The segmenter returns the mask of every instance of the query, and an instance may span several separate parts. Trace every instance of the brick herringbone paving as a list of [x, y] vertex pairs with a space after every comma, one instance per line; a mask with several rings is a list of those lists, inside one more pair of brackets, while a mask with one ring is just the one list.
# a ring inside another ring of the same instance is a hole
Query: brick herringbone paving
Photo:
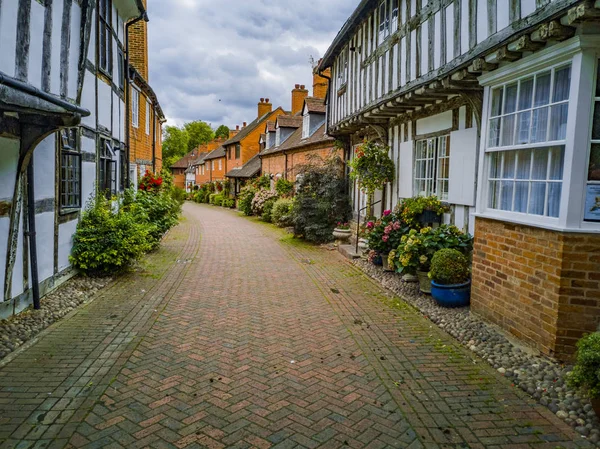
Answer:
[[44, 333], [39, 341], [0, 368], [0, 439], [4, 447], [227, 448], [401, 447], [420, 448], [567, 448], [588, 446], [547, 410], [527, 399], [493, 370], [457, 345], [452, 339], [398, 299], [391, 296], [335, 253], [297, 242], [279, 230], [219, 208], [187, 204], [183, 223], [167, 236], [163, 248], [147, 258], [143, 269], [115, 282], [97, 299]]

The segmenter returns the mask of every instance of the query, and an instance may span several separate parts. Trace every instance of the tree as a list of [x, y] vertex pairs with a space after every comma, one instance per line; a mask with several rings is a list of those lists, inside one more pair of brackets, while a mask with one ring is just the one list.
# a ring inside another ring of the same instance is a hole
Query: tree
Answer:
[[184, 124], [183, 128], [188, 133], [189, 139], [187, 147], [189, 152], [193, 150], [202, 144], [205, 144], [209, 142], [214, 139], [215, 135], [210, 125], [202, 121], [195, 121]]
[[163, 158], [166, 166], [168, 167], [188, 153], [189, 143], [190, 138], [188, 132], [184, 129], [173, 126], [166, 126], [163, 141]]
[[230, 129], [225, 125], [221, 125], [216, 129], [215, 134], [215, 138], [221, 138], [228, 139], [229, 137]]

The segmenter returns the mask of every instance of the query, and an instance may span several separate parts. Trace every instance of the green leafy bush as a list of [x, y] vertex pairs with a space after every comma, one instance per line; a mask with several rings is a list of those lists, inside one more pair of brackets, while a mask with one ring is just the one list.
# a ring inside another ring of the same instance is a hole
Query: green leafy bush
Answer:
[[179, 215], [181, 211], [181, 204], [176, 200], [166, 191], [161, 191], [157, 193], [153, 193], [146, 191], [139, 191], [134, 195], [132, 191], [126, 191], [125, 197], [123, 203], [123, 210], [137, 217], [139, 222], [145, 222], [149, 229], [149, 235], [151, 246], [157, 246], [165, 233], [170, 229], [177, 224]]
[[346, 192], [346, 180], [344, 176], [344, 163], [339, 157], [333, 157], [324, 161], [315, 159], [311, 160], [308, 164], [299, 168], [300, 180], [295, 197], [294, 214], [295, 219], [294, 226], [296, 235], [303, 236], [308, 241], [320, 243], [334, 240], [332, 232], [338, 222], [345, 222], [349, 221], [352, 211], [349, 197]]
[[243, 212], [247, 216], [252, 216], [252, 202], [257, 191], [257, 189], [252, 185], [247, 185], [242, 188], [238, 197], [238, 209]]
[[439, 284], [446, 285], [462, 284], [469, 279], [470, 271], [468, 259], [459, 251], [455, 249], [445, 248], [436, 252], [432, 258], [430, 276], [433, 281]]
[[272, 221], [272, 213], [273, 207], [275, 203], [277, 200], [276, 198], [273, 198], [266, 200], [263, 206], [262, 214], [261, 215], [261, 219], [266, 222], [271, 223]]
[[592, 399], [600, 398], [600, 331], [583, 336], [577, 343], [576, 361], [573, 370], [567, 378], [568, 384], [576, 388], [582, 388]]
[[375, 191], [383, 188], [386, 183], [390, 182], [394, 179], [395, 167], [394, 163], [389, 156], [389, 147], [372, 141], [367, 141], [356, 150], [354, 158], [349, 164], [351, 170], [350, 175], [352, 179], [356, 179], [364, 190], [371, 196]]
[[[70, 261], [74, 267], [90, 274], [99, 274], [103, 275], [121, 271], [134, 260], [138, 259], [153, 247], [153, 239], [151, 233], [155, 231], [149, 224], [149, 220], [141, 207], [137, 206], [133, 213], [123, 208], [115, 212], [112, 208], [110, 202], [99, 194], [95, 199], [91, 201], [82, 216], [73, 239], [73, 246]], [[145, 220], [139, 219], [145, 216]]]
[[222, 194], [218, 193], [214, 193], [209, 195], [209, 203], [214, 205], [221, 206], [222, 202], [222, 201], [224, 198]]
[[272, 222], [281, 227], [293, 226], [294, 222], [293, 212], [294, 200], [286, 198], [281, 198], [274, 203], [273, 208], [271, 214]]
[[224, 198], [222, 201], [221, 206], [227, 208], [233, 208], [235, 205], [235, 200], [231, 198]]
[[254, 180], [253, 184], [256, 190], [257, 189], [270, 189], [271, 185], [271, 179], [269, 175], [265, 174]]
[[275, 190], [279, 196], [289, 196], [293, 194], [294, 188], [294, 183], [283, 178], [279, 178], [275, 184]]
[[261, 189], [256, 192], [251, 204], [252, 213], [258, 216], [262, 216], [265, 205], [271, 200], [276, 201], [277, 197], [277, 193], [273, 191], [266, 189]]

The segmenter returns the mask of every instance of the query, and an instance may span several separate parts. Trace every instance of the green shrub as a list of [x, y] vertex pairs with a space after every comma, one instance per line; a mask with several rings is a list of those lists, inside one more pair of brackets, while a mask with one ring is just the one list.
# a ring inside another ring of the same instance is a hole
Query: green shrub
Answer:
[[235, 200], [231, 198], [224, 198], [221, 205], [226, 208], [233, 208], [235, 205]]
[[320, 243], [334, 240], [332, 232], [338, 222], [348, 222], [351, 217], [351, 210], [350, 199], [346, 193], [346, 180], [344, 176], [344, 164], [340, 157], [333, 157], [325, 161], [316, 161], [299, 168], [300, 180], [296, 193], [293, 212], [295, 217], [294, 226], [296, 235], [301, 236], [310, 241]]
[[251, 185], [249, 185], [242, 188], [240, 193], [238, 196], [238, 209], [248, 216], [252, 216], [252, 201], [257, 191], [258, 190]]
[[136, 216], [140, 222], [146, 222], [150, 230], [149, 235], [151, 246], [157, 246], [165, 233], [170, 229], [177, 224], [179, 215], [181, 211], [181, 204], [176, 200], [166, 191], [161, 191], [157, 193], [153, 193], [145, 191], [139, 191], [134, 195], [132, 191], [128, 190], [125, 194], [123, 205], [124, 211]]
[[218, 193], [214, 193], [209, 195], [209, 203], [214, 205], [221, 206], [222, 201], [224, 197], [223, 196], [222, 194]]
[[271, 214], [272, 216], [272, 222], [276, 224], [281, 227], [293, 226], [294, 221], [293, 218], [293, 208], [294, 202], [292, 199], [282, 198], [274, 203]]
[[273, 191], [266, 189], [260, 189], [255, 195], [252, 201], [251, 206], [253, 214], [259, 216], [263, 215], [264, 208], [267, 203], [272, 200], [274, 202], [277, 198], [277, 193]]
[[294, 183], [283, 178], [279, 178], [275, 184], [275, 190], [279, 196], [288, 196], [292, 194], [293, 194], [294, 187]]
[[575, 366], [567, 379], [568, 384], [576, 388], [581, 388], [593, 399], [600, 397], [600, 331], [586, 335], [577, 342], [577, 349]]
[[276, 198], [272, 198], [265, 201], [262, 210], [261, 219], [266, 222], [271, 223], [272, 221], [272, 213], [273, 207], [275, 203], [277, 200]]
[[430, 276], [433, 281], [439, 284], [448, 285], [460, 284], [466, 282], [469, 278], [470, 272], [468, 259], [459, 251], [455, 249], [446, 248], [438, 251], [434, 254], [431, 263], [431, 267]]
[[185, 190], [175, 186], [173, 186], [170, 192], [170, 195], [173, 200], [181, 204], [186, 200], [187, 194]]
[[271, 185], [271, 179], [269, 175], [268, 174], [264, 174], [255, 180], [253, 183], [256, 190], [261, 189], [270, 189]]
[[[109, 201], [99, 194], [88, 206], [82, 216], [73, 239], [73, 246], [70, 261], [74, 267], [91, 274], [109, 274], [123, 270], [129, 263], [139, 258], [153, 246], [151, 233], [155, 231], [154, 227], [149, 224], [148, 216], [139, 205], [133, 211], [122, 208], [114, 212]], [[146, 219], [140, 220], [141, 216]]]

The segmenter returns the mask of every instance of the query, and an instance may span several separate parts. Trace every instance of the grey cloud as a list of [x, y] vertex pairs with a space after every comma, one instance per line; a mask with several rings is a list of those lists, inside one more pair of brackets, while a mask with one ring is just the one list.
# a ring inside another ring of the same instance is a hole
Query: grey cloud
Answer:
[[295, 84], [312, 85], [310, 57], [317, 59], [322, 55], [358, 2], [349, 0], [306, 0], [300, 1], [274, 0], [148, 0], [149, 16], [150, 83], [156, 92], [170, 124], [181, 124], [187, 121], [202, 119], [216, 126], [223, 123], [229, 126], [252, 121], [256, 116], [256, 105], [260, 97], [269, 97], [275, 106], [290, 107], [290, 92]]

